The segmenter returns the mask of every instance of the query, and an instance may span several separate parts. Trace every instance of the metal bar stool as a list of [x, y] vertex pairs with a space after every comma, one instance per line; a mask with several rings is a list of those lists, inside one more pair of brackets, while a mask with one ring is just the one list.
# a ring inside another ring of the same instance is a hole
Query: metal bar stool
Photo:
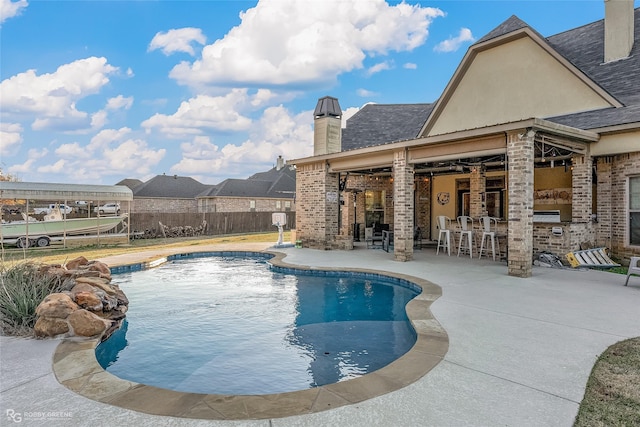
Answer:
[[[485, 216], [480, 219], [481, 224], [482, 228], [482, 236], [480, 249], [479, 254], [480, 259], [484, 251], [488, 251], [488, 239], [491, 243], [491, 249], [494, 262], [496, 258], [496, 246], [497, 248], [497, 253], [500, 253], [499, 245], [499, 241], [496, 236], [497, 224], [497, 218]], [[487, 245], [486, 250], [484, 246], [486, 239], [487, 241]]]
[[460, 229], [460, 236], [458, 248], [458, 256], [460, 256], [461, 251], [463, 248], [463, 242], [465, 245], [465, 250], [468, 250], [470, 258], [472, 258], [473, 248], [473, 219], [468, 216], [458, 216], [457, 219]]
[[450, 227], [451, 223], [451, 219], [445, 216], [437, 216], [437, 226], [439, 229], [438, 241], [437, 250], [438, 255], [440, 247], [447, 251], [450, 257], [451, 237]]

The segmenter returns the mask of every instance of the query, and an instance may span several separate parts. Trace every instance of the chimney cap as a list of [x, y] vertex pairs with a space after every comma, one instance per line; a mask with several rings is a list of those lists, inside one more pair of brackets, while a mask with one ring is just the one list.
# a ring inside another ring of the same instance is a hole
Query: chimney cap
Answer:
[[341, 117], [342, 113], [339, 103], [337, 98], [328, 96], [319, 99], [314, 112], [314, 118], [325, 117]]

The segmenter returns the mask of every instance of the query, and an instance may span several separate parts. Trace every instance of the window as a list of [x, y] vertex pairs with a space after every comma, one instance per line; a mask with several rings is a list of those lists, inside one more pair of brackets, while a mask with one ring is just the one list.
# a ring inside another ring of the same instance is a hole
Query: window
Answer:
[[254, 200], [250, 200], [250, 211], [253, 212], [255, 211], [256, 205], [256, 201]]
[[629, 178], [629, 243], [632, 245], [640, 245], [640, 176], [639, 176]]
[[284, 207], [285, 205], [285, 211], [290, 211], [291, 207], [291, 202], [289, 201], [285, 201]]
[[276, 210], [280, 210], [281, 208], [281, 201], [279, 200], [277, 201], [276, 202]]

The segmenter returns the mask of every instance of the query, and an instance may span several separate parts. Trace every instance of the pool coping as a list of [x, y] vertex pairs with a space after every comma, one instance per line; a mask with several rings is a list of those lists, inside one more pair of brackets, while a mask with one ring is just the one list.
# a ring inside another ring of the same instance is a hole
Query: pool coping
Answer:
[[[442, 295], [442, 289], [432, 282], [413, 276], [370, 269], [317, 267], [289, 264], [284, 261], [286, 254], [271, 250], [249, 250], [243, 251], [224, 250], [215, 252], [227, 253], [240, 252], [250, 254], [274, 255], [269, 261], [273, 266], [305, 271], [325, 271], [370, 273], [408, 281], [420, 287], [422, 291], [406, 305], [406, 312], [416, 334], [416, 343], [408, 352], [385, 367], [357, 378], [304, 390], [266, 395], [224, 395], [180, 392], [137, 383], [119, 378], [104, 370], [96, 360], [95, 349], [100, 339], [87, 339], [67, 338], [58, 345], [53, 356], [53, 371], [58, 382], [67, 388], [89, 399], [116, 406], [149, 414], [208, 420], [243, 420], [277, 418], [315, 413], [364, 401], [406, 387], [421, 378], [442, 361], [448, 350], [449, 337], [430, 311], [430, 305]], [[125, 267], [159, 265], [166, 256], [160, 256], [153, 260], [141, 263], [115, 265], [112, 267]], [[202, 253], [197, 250], [187, 251], [181, 249], [171, 255]]]

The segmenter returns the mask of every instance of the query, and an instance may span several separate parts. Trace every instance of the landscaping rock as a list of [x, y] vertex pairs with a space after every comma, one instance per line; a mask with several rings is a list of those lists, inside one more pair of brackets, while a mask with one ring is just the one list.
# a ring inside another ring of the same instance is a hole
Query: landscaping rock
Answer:
[[69, 325], [66, 319], [59, 318], [43, 317], [39, 317], [36, 322], [34, 328], [35, 335], [38, 337], [56, 337], [60, 335], [65, 334], [69, 331]]
[[68, 319], [68, 322], [76, 336], [91, 337], [101, 336], [111, 326], [111, 322], [106, 321], [98, 316], [84, 309], [80, 309], [71, 314]]
[[63, 293], [55, 293], [49, 295], [40, 303], [36, 309], [36, 313], [38, 316], [50, 318], [66, 318], [80, 307], [67, 295]]
[[96, 261], [88, 261], [82, 256], [68, 262], [65, 267], [58, 265], [41, 267], [40, 272], [57, 278], [63, 285], [64, 292], [51, 294], [44, 299], [36, 309], [37, 319], [35, 329], [36, 336], [41, 337], [73, 336], [86, 337], [99, 337], [104, 340], [120, 327], [128, 309], [129, 301], [117, 284], [111, 284], [111, 276], [109, 268], [106, 264]]

